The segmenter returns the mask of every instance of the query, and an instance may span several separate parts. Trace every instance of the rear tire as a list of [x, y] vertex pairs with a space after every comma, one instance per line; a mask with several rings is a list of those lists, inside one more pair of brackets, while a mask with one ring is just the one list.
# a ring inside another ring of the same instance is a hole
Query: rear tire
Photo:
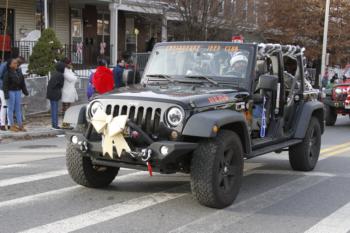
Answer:
[[327, 105], [325, 106], [326, 110], [326, 125], [329, 126], [334, 126], [335, 122], [336, 124], [337, 116], [337, 112], [335, 108], [333, 107], [327, 106]]
[[289, 159], [291, 167], [295, 170], [302, 171], [309, 171], [313, 170], [317, 163], [319, 156], [320, 152], [321, 140], [321, 129], [320, 124], [318, 118], [312, 117], [309, 124], [305, 137], [302, 142], [289, 148]]
[[70, 143], [69, 143], [67, 147], [66, 158], [66, 163], [68, 170], [69, 174], [74, 181], [78, 184], [88, 187], [95, 188], [100, 188], [108, 186], [115, 178], [118, 173], [119, 168], [109, 167], [98, 167], [93, 165], [90, 157], [84, 156], [84, 154]]
[[191, 164], [191, 188], [193, 196], [203, 205], [214, 208], [223, 208], [232, 204], [237, 196], [241, 185], [243, 173], [243, 151], [241, 142], [239, 136], [234, 132], [226, 130], [221, 130], [216, 138], [206, 140], [202, 142], [194, 152]]

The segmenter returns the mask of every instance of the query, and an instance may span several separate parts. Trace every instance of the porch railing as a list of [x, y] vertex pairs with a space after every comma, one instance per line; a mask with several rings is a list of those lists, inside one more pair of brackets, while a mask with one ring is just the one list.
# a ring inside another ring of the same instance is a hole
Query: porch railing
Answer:
[[[73, 44], [64, 44], [61, 51], [65, 57], [69, 57], [77, 70], [88, 70], [97, 65], [98, 59], [101, 58], [105, 59], [110, 65], [110, 55], [114, 49], [113, 45], [107, 45], [102, 55], [100, 46], [95, 45]], [[12, 49], [13, 53], [23, 57], [29, 63], [29, 58], [33, 51], [36, 41], [12, 41]], [[133, 63], [137, 63], [137, 67], [141, 72], [145, 69], [147, 62], [150, 56], [150, 53], [132, 53], [130, 58]], [[85, 72], [83, 76], [89, 76]]]
[[132, 60], [134, 64], [137, 63], [137, 66], [140, 71], [143, 72], [145, 68], [151, 53], [133, 53], [131, 57]]
[[[63, 44], [61, 53], [62, 52], [64, 56], [70, 58], [73, 64], [74, 64], [81, 68], [85, 68], [84, 66], [96, 65], [99, 58], [102, 58], [106, 60], [110, 63], [110, 55], [113, 49], [113, 45], [107, 45], [101, 52], [101, 47], [98, 45], [86, 45], [82, 43], [78, 44]], [[38, 42], [34, 41], [12, 41], [11, 46], [12, 54], [17, 54], [23, 57], [28, 63], [29, 58], [33, 51], [34, 46]]]

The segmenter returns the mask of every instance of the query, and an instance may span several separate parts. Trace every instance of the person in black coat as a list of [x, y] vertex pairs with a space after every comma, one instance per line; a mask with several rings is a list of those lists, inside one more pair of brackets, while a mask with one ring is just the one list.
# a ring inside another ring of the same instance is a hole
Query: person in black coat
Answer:
[[[5, 97], [7, 101], [8, 109], [8, 123], [10, 127], [10, 131], [15, 131], [13, 132], [22, 131], [26, 131], [23, 126], [22, 118], [23, 120], [22, 111], [22, 93], [28, 97], [28, 93], [25, 82], [22, 72], [18, 68], [18, 60], [13, 58], [7, 61], [7, 70], [4, 76], [3, 85], [3, 89]], [[14, 125], [14, 113], [15, 113], [18, 126]]]
[[64, 77], [65, 65], [63, 62], [60, 62], [56, 63], [56, 70], [51, 77], [48, 83], [47, 92], [47, 97], [50, 101], [51, 108], [52, 128], [55, 129], [61, 129], [58, 125], [58, 103], [62, 96], [62, 90], [64, 83]]

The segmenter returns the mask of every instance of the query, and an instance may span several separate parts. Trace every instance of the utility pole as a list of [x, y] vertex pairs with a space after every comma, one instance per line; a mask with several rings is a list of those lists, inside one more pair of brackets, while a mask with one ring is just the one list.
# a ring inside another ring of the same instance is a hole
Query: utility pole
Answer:
[[44, 17], [45, 29], [49, 28], [48, 27], [48, 7], [47, 0], [44, 0]]
[[325, 14], [324, 27], [323, 41], [322, 52], [322, 57], [321, 72], [321, 76], [319, 80], [320, 83], [318, 84], [321, 84], [321, 81], [325, 74], [326, 66], [327, 47], [328, 30], [329, 18], [330, 0], [326, 0]]

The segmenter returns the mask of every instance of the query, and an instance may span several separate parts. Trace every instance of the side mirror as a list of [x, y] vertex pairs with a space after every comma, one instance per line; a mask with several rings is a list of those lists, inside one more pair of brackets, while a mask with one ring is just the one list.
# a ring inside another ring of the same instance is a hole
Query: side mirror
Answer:
[[257, 87], [258, 90], [271, 91], [275, 92], [277, 91], [278, 81], [278, 77], [275, 75], [261, 75], [259, 78], [258, 84]]

